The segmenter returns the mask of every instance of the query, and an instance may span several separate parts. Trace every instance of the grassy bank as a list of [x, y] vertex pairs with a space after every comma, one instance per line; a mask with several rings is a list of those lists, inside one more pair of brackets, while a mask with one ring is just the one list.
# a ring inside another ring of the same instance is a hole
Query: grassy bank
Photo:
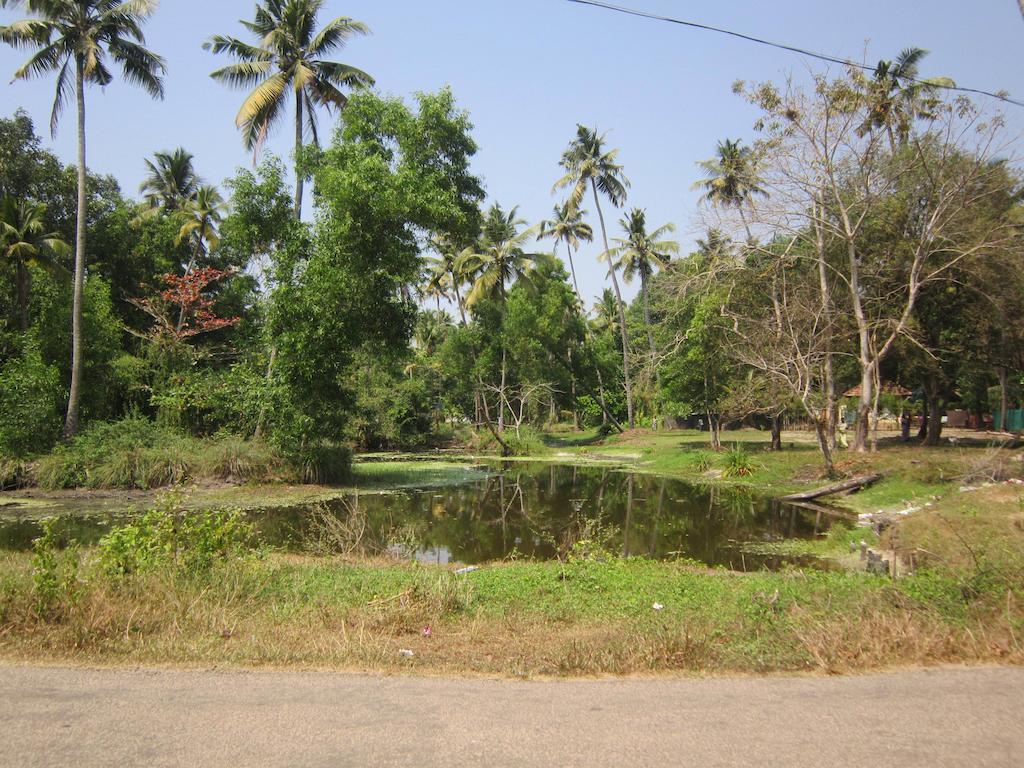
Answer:
[[300, 456], [287, 455], [263, 440], [223, 434], [202, 438], [191, 436], [174, 429], [160, 426], [142, 417], [130, 417], [117, 422], [95, 424], [69, 443], [59, 446], [46, 455], [21, 459], [0, 457], [0, 489], [32, 487], [47, 491], [82, 488], [93, 489], [153, 489], [188, 483], [295, 483], [342, 479], [348, 475], [351, 454], [344, 448], [323, 449]]
[[72, 591], [40, 612], [27, 556], [7, 556], [0, 560], [0, 655], [7, 659], [113, 663], [319, 667], [522, 675], [558, 675], [662, 671], [719, 672], [810, 671], [843, 672], [895, 665], [955, 662], [1024, 662], [1024, 613], [1002, 584], [966, 594], [956, 579], [931, 571], [897, 582], [856, 574], [803, 572], [744, 574], [711, 571], [686, 564], [642, 561], [500, 564], [462, 575], [426, 567], [274, 555], [197, 575], [161, 569], [128, 579], [110, 580], [83, 562]]

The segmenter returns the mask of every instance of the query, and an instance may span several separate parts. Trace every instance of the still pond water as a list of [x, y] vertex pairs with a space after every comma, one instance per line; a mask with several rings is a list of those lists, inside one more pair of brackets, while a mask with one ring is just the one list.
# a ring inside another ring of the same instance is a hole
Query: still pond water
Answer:
[[[511, 463], [459, 468], [439, 475], [403, 471], [401, 483], [388, 478], [387, 472], [363, 473], [354, 494], [320, 503], [316, 512], [307, 504], [257, 509], [250, 512], [266, 543], [292, 550], [308, 549], [314, 539], [323, 540], [323, 526], [311, 524], [311, 518], [324, 519], [324, 512], [342, 521], [346, 535], [358, 532], [362, 551], [389, 552], [426, 562], [473, 564], [513, 557], [550, 559], [566, 553], [579, 540], [588, 540], [615, 554], [663, 559], [681, 557], [740, 570], [776, 568], [786, 563], [821, 565], [806, 559], [752, 553], [760, 543], [792, 539], [810, 539], [824, 534], [837, 518], [761, 497], [748, 490], [723, 490], [600, 466]], [[0, 514], [0, 549], [27, 550], [39, 532], [39, 519], [9, 509]], [[112, 515], [64, 515], [59, 518], [58, 531], [84, 544], [92, 544], [124, 514]]]

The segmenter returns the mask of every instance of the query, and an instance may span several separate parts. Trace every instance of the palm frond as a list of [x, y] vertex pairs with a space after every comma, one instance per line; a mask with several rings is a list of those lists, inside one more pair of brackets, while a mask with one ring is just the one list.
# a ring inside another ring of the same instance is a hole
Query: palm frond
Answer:
[[252, 88], [258, 85], [268, 74], [273, 66], [271, 60], [247, 60], [236, 63], [210, 73], [212, 78], [234, 88]]
[[370, 34], [370, 28], [365, 24], [347, 17], [339, 17], [327, 23], [309, 44], [309, 50], [312, 55], [319, 56], [330, 52], [343, 45], [357, 35], [365, 36]]

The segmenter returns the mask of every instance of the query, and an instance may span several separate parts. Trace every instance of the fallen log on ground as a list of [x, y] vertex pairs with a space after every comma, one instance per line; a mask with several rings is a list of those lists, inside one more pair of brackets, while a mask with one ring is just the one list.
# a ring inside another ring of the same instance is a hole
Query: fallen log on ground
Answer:
[[790, 497], [784, 497], [787, 506], [833, 517], [848, 519], [852, 514], [848, 509], [835, 508], [811, 501], [802, 501], [794, 499]]
[[781, 497], [782, 501], [807, 501], [843, 492], [858, 490], [869, 486], [881, 480], [883, 475], [879, 473], [857, 476], [809, 491], [801, 492]]

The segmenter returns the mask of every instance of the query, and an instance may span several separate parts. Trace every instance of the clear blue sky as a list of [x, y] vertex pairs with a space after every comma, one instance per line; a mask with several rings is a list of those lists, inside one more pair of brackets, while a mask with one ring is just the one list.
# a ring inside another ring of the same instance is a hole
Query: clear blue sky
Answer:
[[[805, 80], [808, 66], [824, 67], [796, 55], [709, 33], [615, 14], [556, 0], [329, 0], [325, 16], [348, 15], [370, 24], [373, 36], [355, 41], [336, 56], [375, 75], [380, 91], [401, 96], [449, 85], [476, 125], [475, 136], [481, 148], [475, 164], [491, 198], [519, 210], [532, 223], [548, 216], [555, 200], [550, 193], [560, 155], [579, 121], [607, 131], [633, 184], [628, 204], [647, 208], [649, 224], [676, 222], [684, 248], [695, 239], [696, 161], [711, 156], [719, 138], [750, 138], [754, 112], [729, 90], [734, 80], [779, 80], [790, 74]], [[618, 0], [630, 6], [748, 33], [840, 56], [875, 62], [913, 44], [931, 50], [921, 74], [953, 76], [960, 84], [1024, 96], [1024, 23], [1015, 0], [905, 0], [842, 2], [815, 0], [688, 2], [681, 0]], [[244, 34], [236, 20], [252, 16], [253, 0], [165, 0], [147, 28], [148, 44], [168, 59], [167, 99], [153, 103], [142, 91], [122, 83], [88, 92], [89, 168], [118, 177], [126, 193], [134, 194], [143, 173], [143, 158], [157, 150], [183, 146], [195, 154], [198, 170], [213, 183], [252, 163], [233, 126], [242, 95], [212, 82], [207, 73], [227, 61], [201, 50], [201, 42], [214, 33]], [[45, 133], [52, 99], [52, 80], [5, 84], [27, 54], [1, 46], [0, 114], [25, 107]], [[590, 247], [577, 264], [585, 295], [599, 294], [605, 276]], [[51, 148], [67, 162], [74, 162], [74, 112], [69, 112]], [[285, 126], [268, 144], [270, 150], [288, 157], [291, 133]], [[1024, 130], [1024, 108], [1008, 107], [1011, 127]], [[0, 24], [12, 21], [20, 14], [0, 10]]]

